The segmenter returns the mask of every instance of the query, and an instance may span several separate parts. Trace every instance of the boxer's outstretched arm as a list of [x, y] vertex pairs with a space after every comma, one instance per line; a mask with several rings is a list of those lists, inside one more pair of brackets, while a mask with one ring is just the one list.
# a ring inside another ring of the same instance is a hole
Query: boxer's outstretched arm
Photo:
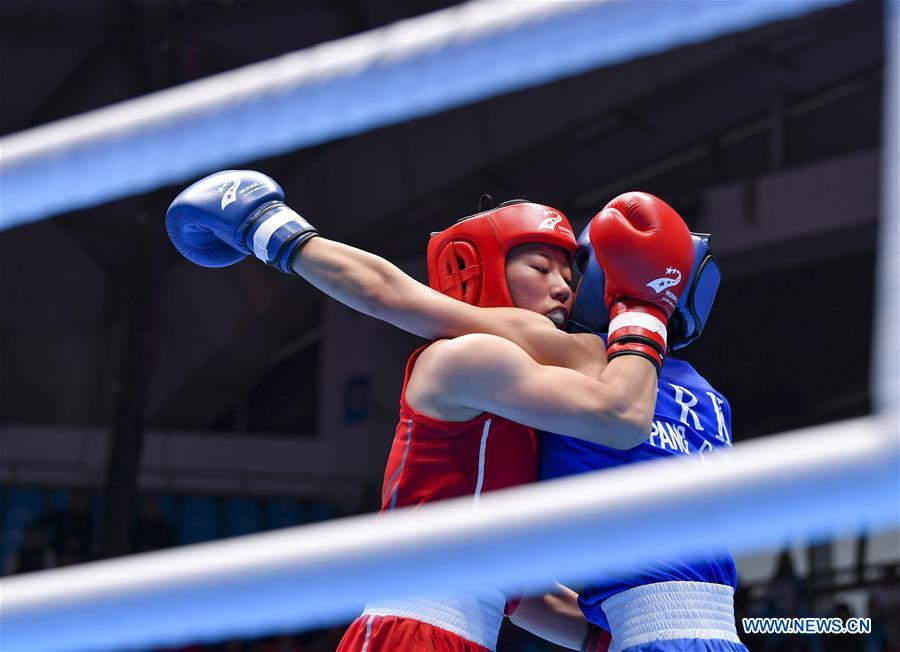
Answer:
[[556, 330], [548, 318], [522, 310], [507, 308], [480, 309], [450, 299], [419, 283], [385, 260], [354, 248], [320, 238], [311, 224], [284, 204], [284, 195], [280, 186], [266, 175], [250, 170], [227, 170], [201, 179], [178, 195], [167, 211], [166, 227], [173, 244], [190, 261], [208, 267], [220, 267], [233, 264], [251, 254], [282, 271], [298, 273], [327, 294], [353, 308], [430, 339], [450, 337], [466, 333], [485, 332], [510, 338], [543, 363], [567, 366], [589, 373], [598, 373], [605, 363], [602, 340], [588, 336], [573, 337]]
[[450, 421], [464, 421], [484, 411], [533, 428], [559, 433], [622, 450], [632, 448], [645, 441], [649, 434], [656, 399], [657, 381], [655, 366], [646, 358], [638, 356], [621, 356], [611, 361], [597, 379], [566, 368], [539, 364], [517, 345], [503, 338], [484, 334], [474, 334], [434, 343], [420, 354], [406, 389], [406, 400], [419, 411]]
[[485, 308], [473, 306], [450, 298], [419, 282], [385, 259], [354, 247], [320, 237], [311, 239], [292, 261], [292, 270], [326, 294], [353, 309], [428, 339], [450, 338], [473, 333], [485, 333], [505, 338], [517, 344], [539, 363], [567, 367], [596, 377], [602, 370], [605, 360], [602, 354], [604, 347], [601, 338], [590, 335], [572, 335], [561, 331], [544, 315], [517, 308]]
[[577, 602], [577, 593], [558, 583], [557, 590], [537, 596], [523, 598], [510, 617], [511, 622], [536, 635], [557, 645], [576, 650], [580, 649], [588, 629], [586, 620]]

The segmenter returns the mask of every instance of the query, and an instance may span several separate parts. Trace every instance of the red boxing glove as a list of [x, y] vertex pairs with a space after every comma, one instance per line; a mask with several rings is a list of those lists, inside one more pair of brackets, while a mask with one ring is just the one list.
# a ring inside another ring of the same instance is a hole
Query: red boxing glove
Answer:
[[629, 192], [615, 198], [594, 218], [590, 226], [590, 237], [594, 252], [606, 278], [605, 302], [610, 311], [608, 356], [610, 360], [620, 355], [638, 355], [650, 359], [660, 372], [667, 348], [667, 321], [674, 311], [693, 265], [693, 246], [690, 232], [677, 212], [660, 199], [647, 193]]

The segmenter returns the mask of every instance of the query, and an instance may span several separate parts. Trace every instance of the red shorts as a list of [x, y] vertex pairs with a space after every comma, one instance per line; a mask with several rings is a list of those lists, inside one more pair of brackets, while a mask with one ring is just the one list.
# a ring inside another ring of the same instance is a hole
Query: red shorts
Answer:
[[337, 652], [448, 652], [492, 652], [488, 649], [456, 634], [427, 623], [412, 619], [395, 616], [364, 615], [356, 619], [350, 626], [342, 639]]

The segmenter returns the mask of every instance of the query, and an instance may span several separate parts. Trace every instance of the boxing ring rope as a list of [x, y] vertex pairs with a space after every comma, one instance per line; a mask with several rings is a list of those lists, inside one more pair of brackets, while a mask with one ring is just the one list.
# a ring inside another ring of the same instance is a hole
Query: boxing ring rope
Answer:
[[736, 445], [730, 458], [715, 455], [650, 462], [483, 495], [476, 511], [469, 497], [395, 513], [388, 517], [365, 516], [11, 578], [3, 582], [1, 623], [4, 650], [120, 649], [286, 631], [351, 620], [369, 599], [409, 595], [436, 589], [474, 590], [489, 585], [518, 590], [546, 586], [554, 579], [577, 581], [607, 571], [621, 571], [653, 555], [679, 555], [726, 546], [735, 554], [773, 547], [797, 537], [821, 537], [837, 528], [856, 527], [874, 531], [897, 525], [897, 438], [884, 436], [888, 429], [877, 417], [871, 417]]
[[898, 527], [900, 436], [896, 377], [900, 363], [896, 339], [900, 200], [897, 187], [900, 54], [897, 41], [900, 7], [889, 2], [889, 49], [886, 100], [885, 178], [880, 255], [877, 331], [873, 368], [877, 415], [738, 444], [730, 453], [645, 463], [484, 495], [476, 512], [465, 498], [375, 519], [372, 515], [9, 578], [0, 582], [0, 647], [11, 650], [90, 650], [146, 647], [310, 628], [351, 619], [367, 600], [440, 589], [473, 590], [490, 584], [514, 590], [542, 587], [555, 578], [574, 582], [599, 573], [623, 570], [651, 556], [688, 554], [723, 546], [738, 554], [779, 547], [788, 539], [824, 537], [847, 528], [865, 528], [872, 532]]
[[332, 42], [28, 130], [0, 139], [0, 179], [3, 193], [0, 228], [8, 228], [58, 212], [81, 208], [194, 178], [205, 173], [439, 111], [591, 69], [833, 5], [847, 0], [792, 0], [788, 2], [760, 2], [756, 0], [658, 0], [646, 2], [568, 0], [553, 2], [472, 2]]

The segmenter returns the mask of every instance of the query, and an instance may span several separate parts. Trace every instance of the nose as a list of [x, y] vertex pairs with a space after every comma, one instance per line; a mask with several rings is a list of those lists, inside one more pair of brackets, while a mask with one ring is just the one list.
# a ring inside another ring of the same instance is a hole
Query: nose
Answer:
[[553, 298], [561, 303], [567, 303], [572, 294], [572, 291], [569, 285], [562, 276], [557, 274], [555, 277], [553, 286], [551, 288], [551, 295]]

